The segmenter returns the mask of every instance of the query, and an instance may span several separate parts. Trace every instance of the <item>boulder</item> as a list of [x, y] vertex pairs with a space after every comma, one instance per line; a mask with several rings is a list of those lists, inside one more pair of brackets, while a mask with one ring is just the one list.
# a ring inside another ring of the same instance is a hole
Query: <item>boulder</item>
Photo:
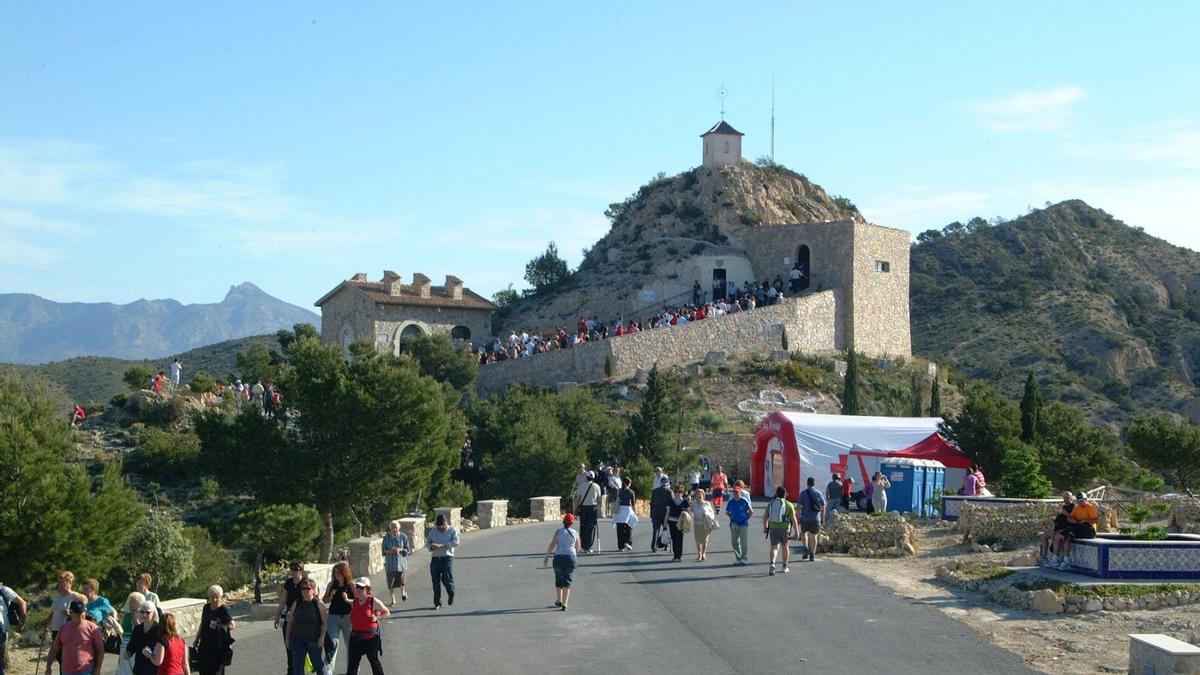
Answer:
[[1032, 552], [1027, 551], [1009, 560], [1006, 565], [1009, 567], [1031, 567], [1036, 565], [1036, 555]]
[[1032, 610], [1041, 614], [1058, 614], [1063, 612], [1063, 603], [1053, 591], [1049, 589], [1041, 589], [1033, 592], [1031, 596], [1031, 604]]
[[1097, 612], [1104, 608], [1104, 604], [1102, 600], [1098, 598], [1088, 598], [1084, 604], [1084, 610], [1088, 612]]

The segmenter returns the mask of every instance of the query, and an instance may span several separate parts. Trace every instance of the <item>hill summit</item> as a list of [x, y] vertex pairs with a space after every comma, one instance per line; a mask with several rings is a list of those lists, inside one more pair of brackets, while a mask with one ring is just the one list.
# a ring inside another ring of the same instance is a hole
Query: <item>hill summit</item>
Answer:
[[[504, 328], [551, 329], [560, 325], [572, 325], [583, 314], [609, 319], [623, 316], [631, 319], [669, 304], [690, 303], [692, 282], [700, 280], [707, 296], [713, 279], [703, 278], [689, 259], [699, 256], [736, 255], [744, 246], [747, 232], [780, 224], [851, 220], [862, 221], [864, 217], [848, 199], [833, 196], [804, 176], [777, 164], [758, 165], [745, 162], [717, 168], [700, 167], [669, 177], [661, 173], [625, 201], [611, 205], [606, 214], [612, 222], [611, 230], [587, 251], [579, 269], [561, 283], [518, 301], [503, 320]], [[754, 278], [747, 272], [727, 279], [739, 285]], [[731, 267], [730, 275], [740, 271]]]
[[198, 347], [232, 339], [271, 333], [301, 323], [319, 324], [319, 318], [315, 313], [275, 298], [250, 282], [232, 286], [220, 303], [184, 305], [173, 299], [141, 300], [121, 305], [110, 303], [59, 303], [29, 294], [0, 294], [0, 362], [24, 364], [46, 363], [81, 356], [103, 356], [127, 359], [147, 359], [173, 355]]
[[1066, 201], [993, 226], [979, 218], [920, 234], [911, 256], [911, 298], [914, 351], [924, 356], [950, 360], [969, 375], [991, 381], [1015, 398], [1028, 372], [1036, 372], [1048, 399], [1061, 399], [1084, 408], [1095, 420], [1119, 422], [1155, 409], [1174, 412], [1200, 423], [1200, 402], [1195, 385], [1200, 379], [1200, 254], [1153, 237], [1081, 201]]

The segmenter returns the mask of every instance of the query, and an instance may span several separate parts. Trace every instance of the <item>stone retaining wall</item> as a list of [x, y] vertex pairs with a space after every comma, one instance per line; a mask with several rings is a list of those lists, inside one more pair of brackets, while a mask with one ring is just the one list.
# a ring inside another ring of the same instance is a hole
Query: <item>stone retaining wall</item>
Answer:
[[[963, 544], [971, 541], [990, 544], [998, 543], [1005, 547], [1011, 548], [1039, 539], [1042, 532], [1052, 527], [1055, 516], [1061, 508], [1060, 503], [1033, 502], [996, 508], [965, 503], [959, 508], [959, 518], [957, 522], [957, 530], [962, 533]], [[1117, 524], [1114, 509], [1099, 504], [1100, 521], [1098, 531], [1103, 532], [1117, 531]]]
[[787, 330], [789, 349], [812, 354], [824, 354], [836, 351], [835, 330], [836, 300], [831, 290], [805, 296], [785, 299], [778, 304], [735, 314], [621, 336], [524, 358], [485, 365], [479, 368], [476, 390], [485, 396], [503, 392], [511, 382], [545, 386], [596, 381], [606, 379], [605, 364], [611, 362], [613, 379], [628, 379], [657, 365], [662, 368], [703, 361], [709, 352], [720, 351], [734, 356], [781, 349], [783, 331]]
[[963, 590], [983, 593], [987, 599], [1009, 607], [1046, 614], [1075, 614], [1105, 610], [1110, 611], [1152, 610], [1200, 603], [1200, 585], [1195, 585], [1189, 590], [1180, 590], [1134, 597], [1099, 597], [1060, 592], [1051, 589], [1021, 590], [1016, 584], [1045, 582], [1044, 577], [1018, 572], [1000, 579], [988, 580], [974, 578], [961, 572], [971, 564], [961, 560], [952, 560], [936, 569], [935, 577], [945, 583]]
[[1170, 525], [1185, 533], [1200, 534], [1200, 498], [1181, 496], [1163, 498], [1171, 505], [1170, 520]]
[[858, 513], [846, 513], [838, 512], [828, 520], [818, 547], [819, 551], [848, 553], [857, 557], [902, 557], [908, 555], [915, 555], [918, 548], [918, 535], [916, 529], [897, 512], [889, 512], [880, 516]]

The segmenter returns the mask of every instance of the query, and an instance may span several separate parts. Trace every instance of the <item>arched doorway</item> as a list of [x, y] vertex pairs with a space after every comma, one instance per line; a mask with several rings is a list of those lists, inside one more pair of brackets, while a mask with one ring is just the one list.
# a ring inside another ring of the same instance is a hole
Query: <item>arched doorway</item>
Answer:
[[794, 268], [800, 272], [799, 278], [796, 282], [796, 288], [794, 292], [798, 292], [809, 288], [811, 280], [810, 251], [808, 245], [800, 245], [797, 251], [796, 262]]
[[350, 352], [350, 347], [354, 341], [354, 336], [353, 329], [348, 325], [343, 326], [340, 341], [340, 345], [344, 355], [349, 356]]
[[469, 342], [471, 338], [471, 332], [469, 328], [465, 326], [460, 325], [452, 328], [450, 335], [451, 339], [456, 343]]
[[405, 325], [398, 329], [393, 340], [393, 349], [395, 355], [399, 355], [404, 352], [406, 343], [413, 338], [427, 333], [419, 323], [412, 322]]

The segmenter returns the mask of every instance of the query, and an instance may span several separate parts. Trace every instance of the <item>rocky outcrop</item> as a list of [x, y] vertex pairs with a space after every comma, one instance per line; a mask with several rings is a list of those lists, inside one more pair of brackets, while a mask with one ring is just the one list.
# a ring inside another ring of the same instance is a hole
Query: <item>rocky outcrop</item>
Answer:
[[[686, 261], [695, 256], [740, 256], [744, 234], [750, 230], [774, 225], [837, 220], [862, 220], [861, 214], [848, 200], [833, 197], [804, 176], [777, 165], [765, 168], [746, 163], [719, 169], [698, 168], [670, 177], [660, 175], [624, 202], [612, 206], [608, 213], [613, 222], [610, 231], [588, 250], [579, 269], [554, 288], [520, 300], [502, 321], [502, 329], [519, 328], [542, 330], [562, 325], [569, 329], [583, 314], [609, 320], [619, 316], [632, 317], [635, 309], [649, 304], [655, 309], [673, 299], [658, 297], [653, 301], [641, 301], [638, 291], [655, 277], [681, 274]], [[690, 303], [689, 293], [669, 304]]]

